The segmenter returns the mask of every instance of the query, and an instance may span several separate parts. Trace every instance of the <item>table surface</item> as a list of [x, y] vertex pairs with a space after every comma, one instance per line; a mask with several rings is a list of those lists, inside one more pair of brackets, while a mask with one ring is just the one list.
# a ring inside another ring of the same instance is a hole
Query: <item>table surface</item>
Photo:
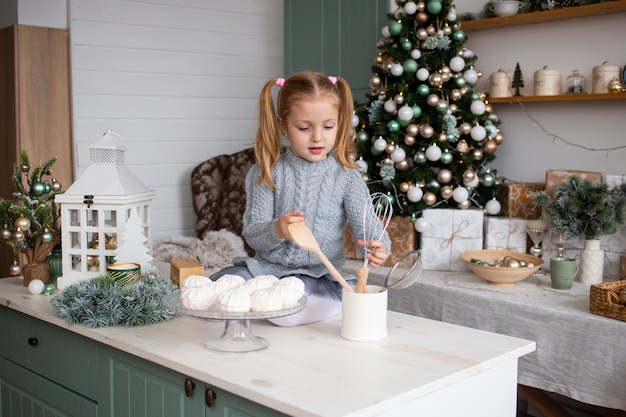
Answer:
[[313, 324], [286, 328], [275, 326], [266, 321], [253, 321], [253, 333], [270, 341], [269, 349], [248, 354], [221, 354], [209, 351], [203, 345], [205, 340], [219, 336], [224, 328], [224, 322], [182, 316], [166, 322], [137, 327], [112, 327], [92, 329], [79, 325], [69, 325], [55, 315], [48, 295], [31, 295], [18, 278], [0, 279], [0, 301], [3, 305], [129, 353], [287, 414], [302, 416], [373, 416], [406, 404], [514, 360], [534, 350], [535, 342], [394, 312], [388, 312], [388, 337], [381, 341], [364, 343], [347, 341], [340, 336], [340, 316]]
[[[389, 308], [395, 311], [536, 341], [537, 350], [519, 360], [519, 383], [551, 392], [555, 392], [586, 403], [626, 411], [626, 322], [592, 314], [589, 310], [589, 286], [576, 281], [571, 290], [556, 290], [551, 287], [549, 274], [542, 277], [532, 276], [511, 286], [498, 286], [490, 284], [471, 272], [424, 271], [418, 281], [410, 287], [402, 290], [389, 290]], [[381, 283], [389, 268], [381, 268], [370, 272], [370, 283]], [[358, 266], [359, 261], [349, 261], [344, 269]]]

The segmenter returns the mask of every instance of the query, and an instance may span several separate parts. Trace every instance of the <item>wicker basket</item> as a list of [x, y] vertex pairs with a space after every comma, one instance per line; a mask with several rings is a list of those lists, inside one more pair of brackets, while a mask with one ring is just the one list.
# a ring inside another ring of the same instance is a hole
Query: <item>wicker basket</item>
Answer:
[[624, 321], [626, 321], [626, 305], [620, 304], [620, 295], [622, 296], [622, 300], [624, 300], [626, 296], [626, 279], [617, 281], [591, 285], [590, 290], [590, 312], [594, 314], [600, 315]]

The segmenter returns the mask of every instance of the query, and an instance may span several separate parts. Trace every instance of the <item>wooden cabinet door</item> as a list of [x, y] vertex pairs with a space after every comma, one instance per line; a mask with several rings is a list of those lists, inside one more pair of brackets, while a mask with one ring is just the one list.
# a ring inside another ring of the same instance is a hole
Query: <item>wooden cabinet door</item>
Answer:
[[389, 7], [389, 0], [325, 0], [315, 1], [285, 0], [284, 24], [285, 50], [285, 75], [302, 70], [315, 70], [331, 75], [341, 76], [349, 82], [353, 91], [354, 99], [359, 102], [366, 102], [366, 96], [369, 91], [369, 81], [377, 52], [376, 43], [381, 36], [381, 29], [386, 24]]

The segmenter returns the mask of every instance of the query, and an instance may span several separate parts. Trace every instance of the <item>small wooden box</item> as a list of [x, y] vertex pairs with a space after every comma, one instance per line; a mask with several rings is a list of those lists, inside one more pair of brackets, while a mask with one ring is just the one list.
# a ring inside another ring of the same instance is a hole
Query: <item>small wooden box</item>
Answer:
[[171, 261], [170, 272], [170, 281], [175, 284], [181, 287], [184, 281], [188, 276], [193, 275], [204, 275], [204, 267], [194, 259], [174, 259]]
[[626, 256], [620, 256], [620, 268], [619, 279], [626, 279]]

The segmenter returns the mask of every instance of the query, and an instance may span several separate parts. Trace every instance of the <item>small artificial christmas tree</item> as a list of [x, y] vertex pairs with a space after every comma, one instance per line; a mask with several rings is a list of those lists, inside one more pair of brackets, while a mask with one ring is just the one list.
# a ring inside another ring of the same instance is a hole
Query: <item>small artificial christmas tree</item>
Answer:
[[357, 131], [357, 164], [371, 191], [385, 192], [394, 203], [394, 215], [407, 216], [414, 222], [425, 208], [455, 208], [466, 209], [473, 206], [484, 208], [488, 214], [499, 214], [497, 172], [488, 168], [488, 163], [495, 158], [494, 152], [504, 139], [498, 127], [500, 123], [482, 94], [473, 91], [480, 74], [473, 65], [477, 57], [464, 46], [466, 38], [451, 0], [430, 0], [426, 3], [421, 1], [396, 0], [398, 8], [388, 16], [389, 24], [382, 29], [382, 37], [377, 46], [378, 52], [370, 81], [371, 90], [366, 104], [357, 105], [357, 115], [353, 122]]
[[519, 63], [517, 63], [514, 72], [513, 76], [513, 80], [511, 86], [515, 88], [515, 96], [521, 96], [520, 89], [520, 88], [524, 87], [524, 84], [522, 72]]
[[125, 224], [122, 236], [121, 235], [122, 243], [116, 248], [115, 255], [115, 261], [118, 263], [130, 262], [131, 263], [137, 263], [141, 265], [142, 273], [145, 274], [151, 270], [151, 262], [153, 258], [149, 253], [149, 249], [145, 244], [147, 238], [145, 235], [142, 223], [135, 207], [133, 207]]

